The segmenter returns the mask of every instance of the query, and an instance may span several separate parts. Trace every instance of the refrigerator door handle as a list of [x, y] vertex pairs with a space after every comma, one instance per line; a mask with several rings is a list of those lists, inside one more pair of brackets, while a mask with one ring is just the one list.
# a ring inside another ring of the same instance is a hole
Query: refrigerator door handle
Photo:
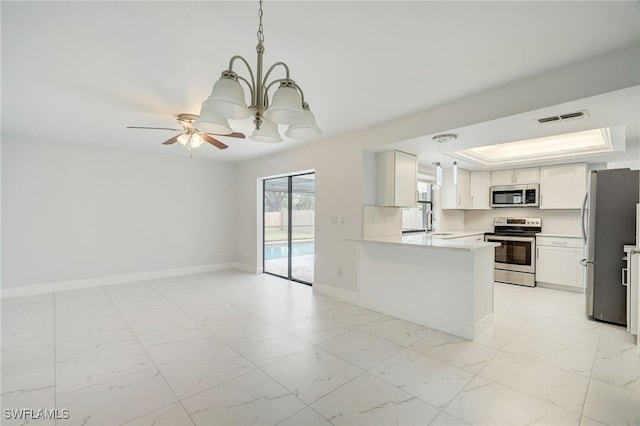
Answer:
[[581, 228], [583, 240], [585, 243], [587, 239], [586, 223], [585, 222], [586, 205], [588, 198], [588, 191], [586, 191], [584, 197], [581, 209]]
[[589, 261], [585, 258], [584, 258], [579, 261], [579, 262], [582, 266], [586, 267], [590, 264], [595, 265], [595, 262], [593, 261]]

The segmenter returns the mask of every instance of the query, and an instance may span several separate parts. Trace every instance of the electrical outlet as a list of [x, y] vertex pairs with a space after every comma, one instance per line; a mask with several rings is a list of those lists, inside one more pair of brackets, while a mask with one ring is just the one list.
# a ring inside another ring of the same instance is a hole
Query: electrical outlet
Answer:
[[345, 221], [345, 220], [344, 216], [341, 216], [340, 219], [340, 224], [343, 225], [344, 225]]
[[331, 216], [331, 224], [333, 225], [337, 225], [338, 221], [338, 217], [336, 216]]
[[342, 277], [342, 267], [338, 267], [337, 270], [337, 275], [338, 277]]

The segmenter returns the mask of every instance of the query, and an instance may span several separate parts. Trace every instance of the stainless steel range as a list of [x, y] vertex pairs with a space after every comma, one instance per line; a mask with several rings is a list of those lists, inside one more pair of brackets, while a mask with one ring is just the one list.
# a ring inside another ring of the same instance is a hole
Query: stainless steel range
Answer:
[[501, 245], [495, 249], [495, 281], [533, 287], [535, 286], [535, 234], [541, 232], [541, 218], [512, 218], [496, 217], [494, 221], [494, 232], [485, 233], [485, 241], [498, 243]]

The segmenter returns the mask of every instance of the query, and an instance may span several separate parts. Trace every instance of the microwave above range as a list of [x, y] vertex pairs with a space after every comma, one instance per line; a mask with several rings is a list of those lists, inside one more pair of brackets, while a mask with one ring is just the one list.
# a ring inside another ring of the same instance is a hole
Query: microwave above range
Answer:
[[539, 207], [539, 184], [527, 184], [525, 185], [517, 185], [495, 186], [491, 187], [491, 207]]

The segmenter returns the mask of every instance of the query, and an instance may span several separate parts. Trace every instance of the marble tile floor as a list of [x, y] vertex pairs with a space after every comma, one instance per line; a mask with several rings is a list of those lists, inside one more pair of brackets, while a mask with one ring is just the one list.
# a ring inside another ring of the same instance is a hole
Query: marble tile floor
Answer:
[[[622, 328], [587, 320], [583, 313], [583, 295], [553, 290], [495, 284], [495, 327], [472, 342], [317, 294], [310, 287], [273, 277], [230, 270], [217, 272], [2, 300], [1, 424], [66, 425], [456, 425], [640, 425], [640, 362], [631, 337]], [[33, 417], [45, 417], [38, 409], [57, 409], [57, 420], [12, 418], [10, 409], [33, 409]]]

